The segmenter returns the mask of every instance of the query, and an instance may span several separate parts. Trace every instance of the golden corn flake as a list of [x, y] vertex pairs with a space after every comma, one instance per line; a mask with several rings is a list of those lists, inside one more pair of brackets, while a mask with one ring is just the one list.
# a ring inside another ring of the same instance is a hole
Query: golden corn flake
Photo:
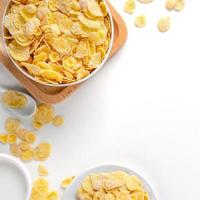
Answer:
[[[105, 57], [109, 47], [112, 33], [110, 20], [107, 7], [104, 1], [100, 0], [83, 0], [79, 1], [75, 0], [19, 0], [13, 0], [4, 20], [4, 25], [6, 29], [6, 35], [7, 45], [9, 53], [19, 66], [29, 74], [42, 83], [57, 84], [65, 84], [75, 82], [88, 76], [98, 67]], [[102, 45], [101, 56], [95, 67], [88, 66], [89, 64], [89, 60], [92, 60], [96, 51], [90, 51], [90, 48], [93, 44], [96, 48], [100, 45]], [[34, 121], [34, 126], [38, 128], [42, 126], [42, 122]], [[74, 63], [66, 62], [67, 57], [77, 59]], [[131, 4], [127, 7], [131, 8]]]
[[46, 200], [47, 194], [48, 196], [49, 185], [47, 181], [48, 180], [46, 180], [42, 178], [39, 178], [35, 180], [33, 184], [31, 195], [30, 200]]
[[27, 103], [27, 99], [26, 96], [25, 96], [19, 92], [11, 90], [7, 90], [9, 91], [4, 92], [2, 96], [2, 102], [8, 107], [13, 108], [20, 109], [25, 107]]
[[135, 4], [135, 0], [126, 0], [124, 7], [124, 11], [130, 14], [133, 14], [135, 10], [136, 5]]
[[176, 3], [175, 8], [174, 6], [175, 11], [182, 11], [184, 9], [185, 5], [185, 0], [177, 0]]
[[9, 135], [5, 134], [1, 134], [0, 137], [0, 143], [5, 144], [7, 143], [7, 136]]
[[46, 198], [46, 200], [59, 200], [58, 192], [54, 191], [50, 191], [52, 192], [49, 192]]
[[29, 161], [33, 159], [33, 150], [24, 150], [26, 151], [22, 151], [20, 154], [20, 159], [23, 161]]
[[145, 26], [146, 26], [146, 17], [143, 15], [136, 17], [135, 22], [135, 26], [139, 28], [141, 28]]
[[11, 133], [16, 133], [16, 131], [20, 128], [21, 124], [20, 120], [13, 118], [8, 118], [5, 123], [5, 128], [7, 132], [13, 134]]
[[54, 117], [53, 121], [53, 125], [57, 127], [63, 125], [64, 124], [64, 120], [63, 116], [59, 115], [58, 115]]
[[27, 61], [30, 57], [30, 51], [29, 53], [30, 47], [24, 46], [26, 47], [21, 46], [15, 41], [13, 39], [13, 41], [9, 43], [8, 48], [8, 50], [11, 56], [17, 61]]
[[49, 173], [48, 172], [47, 168], [45, 166], [41, 165], [39, 165], [38, 168], [38, 172], [39, 176], [48, 176]]
[[62, 181], [61, 184], [61, 188], [63, 188], [64, 189], [68, 187], [66, 186], [69, 186], [74, 179], [76, 177], [73, 176], [68, 178], [67, 178]]
[[18, 145], [16, 143], [11, 145], [10, 146], [10, 153], [14, 156], [19, 157], [19, 156], [21, 152], [21, 150], [20, 150]]
[[[43, 126], [45, 124], [52, 122], [52, 121], [54, 117], [54, 109], [51, 105], [43, 104], [39, 104], [37, 107], [36, 113], [35, 113], [33, 121], [33, 126], [37, 128], [39, 128]], [[51, 77], [47, 77], [49, 78], [53, 78], [51, 74]], [[46, 71], [48, 70], [43, 70]]]
[[7, 137], [7, 143], [10, 144], [14, 144], [16, 142], [17, 138], [16, 134], [8, 134]]
[[122, 171], [113, 171], [115, 172], [108, 173], [92, 174], [85, 178], [82, 183], [81, 187], [78, 189], [77, 194], [77, 199], [80, 200], [84, 199], [91, 200], [145, 200], [149, 200], [149, 198], [148, 194], [145, 190], [142, 185], [142, 183], [138, 177], [133, 175], [130, 175]]
[[175, 8], [177, 0], [167, 0], [165, 5], [168, 10], [173, 10]]
[[50, 156], [51, 152], [51, 145], [47, 143], [40, 143], [34, 150], [34, 159], [40, 161], [44, 161]]
[[170, 17], [164, 17], [160, 19], [159, 20], [157, 26], [158, 30], [161, 32], [167, 32], [170, 28], [171, 23], [170, 22]]
[[29, 143], [32, 144], [36, 141], [36, 136], [33, 132], [27, 131], [24, 136], [24, 140]]
[[23, 141], [18, 144], [18, 145], [20, 149], [20, 150], [24, 151], [29, 150], [31, 149], [29, 143]]

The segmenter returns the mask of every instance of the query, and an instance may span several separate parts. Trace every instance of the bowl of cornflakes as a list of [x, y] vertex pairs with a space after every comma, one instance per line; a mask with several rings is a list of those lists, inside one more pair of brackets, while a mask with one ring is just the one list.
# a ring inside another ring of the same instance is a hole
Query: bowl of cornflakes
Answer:
[[132, 200], [159, 200], [154, 189], [146, 179], [141, 175], [137, 172], [129, 168], [117, 165], [106, 164], [106, 165], [96, 166], [92, 168], [87, 170], [73, 180], [71, 184], [66, 189], [62, 199], [65, 200], [81, 200], [85, 199], [90, 200]]
[[3, 17], [3, 39], [5, 47], [10, 58], [16, 67], [26, 76], [35, 81], [48, 86], [68, 86], [81, 83], [95, 74], [105, 63], [109, 56], [112, 47], [114, 35], [114, 27], [111, 13], [105, 0], [8, 0]]

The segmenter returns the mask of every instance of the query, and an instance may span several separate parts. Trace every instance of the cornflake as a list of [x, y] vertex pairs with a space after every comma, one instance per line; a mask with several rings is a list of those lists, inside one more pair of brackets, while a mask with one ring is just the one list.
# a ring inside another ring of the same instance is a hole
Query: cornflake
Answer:
[[146, 200], [150, 199], [148, 194], [145, 190], [142, 185], [142, 183], [138, 177], [133, 175], [130, 175], [122, 171], [113, 171], [115, 172], [108, 173], [92, 174], [85, 178], [82, 183], [81, 187], [78, 189], [77, 194], [77, 199], [80, 200], [84, 199], [91, 200], [105, 199], [112, 200], [139, 200], [141, 199]]
[[[110, 44], [112, 34], [111, 31], [111, 23], [106, 4], [103, 0], [83, 0], [79, 1], [75, 0], [19, 0], [12, 0], [10, 7], [5, 17], [4, 27], [6, 28], [5, 37], [9, 54], [19, 66], [38, 81], [42, 83], [55, 84], [66, 84], [78, 81], [90, 75], [101, 63], [107, 54]], [[89, 62], [94, 54], [98, 53], [96, 50], [101, 44], [103, 53], [95, 66], [89, 66]], [[34, 128], [41, 128], [43, 124], [38, 121], [34, 121]], [[74, 64], [72, 65], [66, 62], [66, 58], [74, 58]], [[95, 48], [91, 51], [90, 47], [94, 45]]]
[[11, 90], [7, 90], [9, 91], [4, 92], [2, 96], [2, 100], [5, 106], [12, 108], [19, 109], [24, 108], [26, 106], [27, 102], [27, 97], [22, 94], [16, 91]]
[[61, 182], [61, 188], [66, 189], [64, 188], [68, 188], [66, 187], [69, 186], [74, 179], [76, 177], [73, 176], [71, 177], [69, 177], [65, 179]]
[[20, 128], [21, 124], [20, 120], [13, 118], [8, 118], [5, 122], [5, 128], [7, 132], [13, 134], [11, 133], [16, 133], [19, 128]]
[[52, 122], [52, 121], [54, 117], [54, 109], [51, 105], [43, 104], [39, 104], [37, 107], [36, 113], [35, 113], [33, 121], [33, 127], [37, 129], [37, 128], [41, 128], [44, 124], [48, 124], [48, 123]]
[[160, 32], [167, 32], [170, 28], [170, 24], [171, 26], [170, 21], [170, 17], [162, 17], [164, 18], [160, 18], [158, 22], [157, 27]]
[[64, 124], [64, 120], [63, 116], [59, 115], [58, 115], [54, 117], [53, 121], [53, 125], [57, 127], [63, 125]]
[[51, 152], [51, 145], [48, 143], [40, 143], [34, 150], [33, 155], [35, 160], [40, 161], [44, 161], [50, 156]]
[[141, 28], [145, 26], [146, 26], [146, 17], [143, 15], [136, 17], [135, 22], [135, 26], [139, 28]]
[[182, 11], [184, 9], [185, 5], [185, 0], [177, 0], [176, 3], [175, 8], [174, 6], [175, 11]]
[[126, 0], [124, 7], [124, 11], [130, 14], [133, 14], [136, 6], [135, 4], [135, 0]]
[[177, 0], [167, 0], [165, 5], [168, 10], [173, 10], [175, 8]]
[[48, 176], [49, 173], [48, 172], [47, 168], [45, 166], [41, 165], [39, 165], [38, 168], [38, 172], [39, 176]]

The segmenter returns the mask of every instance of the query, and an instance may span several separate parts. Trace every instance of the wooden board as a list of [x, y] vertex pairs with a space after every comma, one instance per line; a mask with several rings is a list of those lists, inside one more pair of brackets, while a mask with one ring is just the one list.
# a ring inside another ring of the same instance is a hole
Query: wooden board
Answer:
[[[27, 90], [29, 93], [39, 101], [44, 103], [53, 104], [59, 103], [65, 99], [77, 89], [81, 84], [67, 87], [57, 87], [45, 86], [39, 83], [37, 83], [25, 76], [18, 70], [9, 58], [7, 54], [1, 45], [0, 54], [0, 62], [14, 75]], [[127, 31], [126, 26], [122, 18], [121, 17], [114, 8], [109, 2], [107, 2], [110, 8], [113, 18], [115, 30], [115, 36], [112, 51], [111, 49], [110, 57], [114, 55], [122, 46], [125, 42], [127, 37]], [[6, 0], [0, 0], [0, 27], [2, 27], [2, 16], [3, 14]]]

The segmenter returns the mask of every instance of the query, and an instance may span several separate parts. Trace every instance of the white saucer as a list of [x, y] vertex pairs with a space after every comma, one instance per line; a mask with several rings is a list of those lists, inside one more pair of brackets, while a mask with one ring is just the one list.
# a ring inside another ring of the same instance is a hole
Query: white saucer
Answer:
[[94, 167], [86, 171], [81, 174], [76, 178], [74, 180], [69, 186], [64, 193], [62, 200], [77, 200], [76, 195], [78, 189], [79, 189], [84, 178], [92, 173], [98, 173], [107, 172], [111, 172], [120, 170], [128, 173], [129, 174], [135, 175], [139, 177], [142, 182], [144, 186], [144, 188], [149, 194], [150, 200], [158, 200], [157, 196], [154, 189], [153, 188], [147, 180], [143, 176], [139, 174], [135, 171], [129, 168], [116, 165], [104, 165], [100, 166]]

